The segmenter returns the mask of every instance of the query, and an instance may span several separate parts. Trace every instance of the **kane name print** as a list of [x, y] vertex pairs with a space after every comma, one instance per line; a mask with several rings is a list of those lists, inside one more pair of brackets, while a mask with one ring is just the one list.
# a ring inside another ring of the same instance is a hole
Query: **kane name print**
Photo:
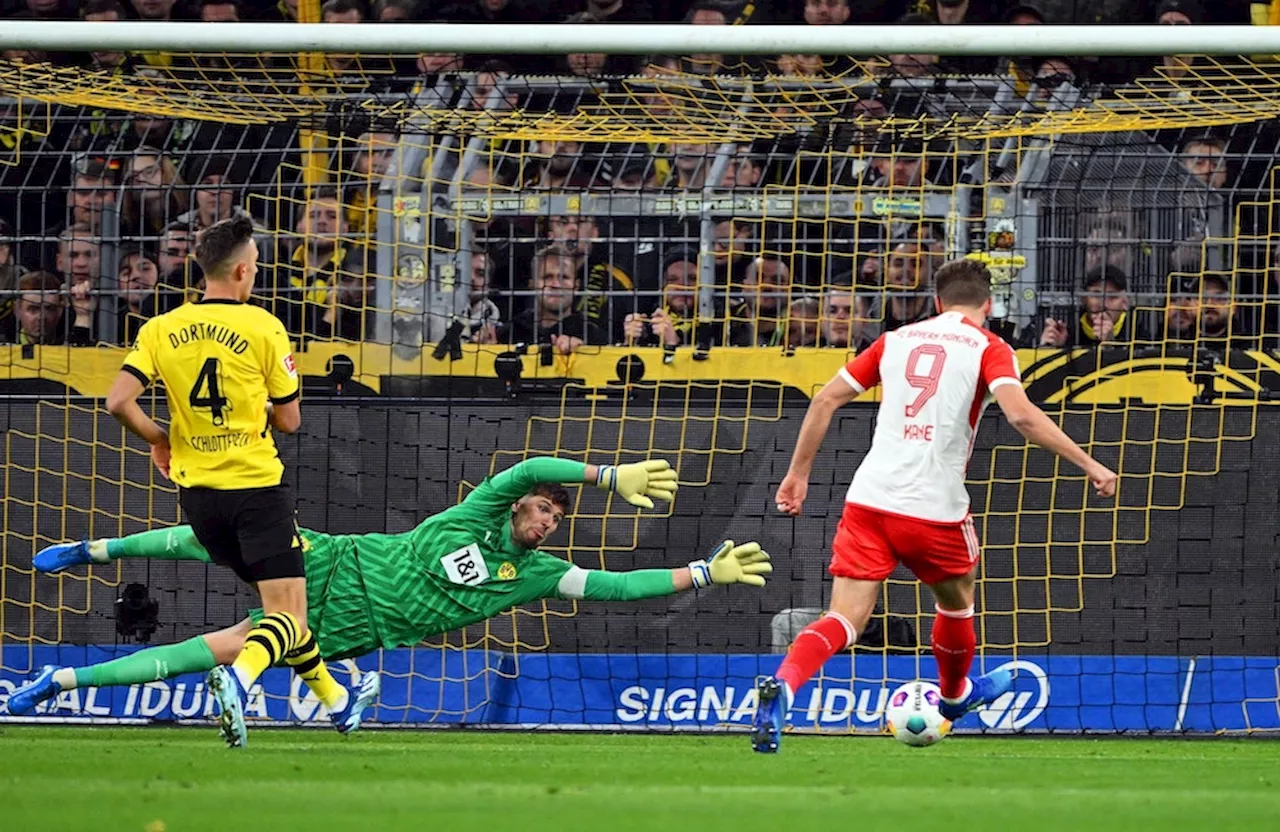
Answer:
[[450, 581], [457, 584], [472, 586], [482, 583], [491, 577], [482, 554], [477, 545], [473, 543], [467, 546], [445, 555], [441, 562]]

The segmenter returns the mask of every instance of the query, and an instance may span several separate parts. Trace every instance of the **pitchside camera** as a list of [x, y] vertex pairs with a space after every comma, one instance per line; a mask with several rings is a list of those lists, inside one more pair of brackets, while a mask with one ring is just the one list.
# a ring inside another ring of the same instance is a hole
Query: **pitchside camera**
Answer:
[[127, 640], [134, 639], [141, 643], [148, 643], [158, 628], [159, 602], [150, 597], [148, 587], [138, 583], [129, 583], [115, 603], [116, 630], [119, 635]]

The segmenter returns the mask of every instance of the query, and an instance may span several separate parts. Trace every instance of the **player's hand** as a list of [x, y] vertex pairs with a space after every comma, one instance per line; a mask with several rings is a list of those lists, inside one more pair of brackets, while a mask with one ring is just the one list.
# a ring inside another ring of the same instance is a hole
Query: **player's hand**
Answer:
[[802, 506], [807, 496], [808, 483], [806, 479], [795, 474], [788, 473], [779, 487], [775, 499], [778, 510], [783, 513], [792, 516], [798, 516], [801, 512]]
[[764, 587], [767, 580], [764, 576], [772, 572], [770, 557], [756, 541], [737, 545], [730, 539], [721, 543], [708, 561], [696, 561], [690, 564], [695, 586], [704, 586], [698, 581], [705, 577], [712, 583], [722, 585], [739, 583], [757, 587]]
[[596, 486], [616, 492], [632, 505], [649, 509], [654, 507], [654, 498], [670, 503], [673, 499], [677, 486], [677, 473], [666, 460], [656, 459], [615, 466], [599, 466]]
[[166, 479], [170, 479], [170, 469], [171, 449], [167, 437], [160, 442], [150, 446], [150, 454], [153, 462], [158, 470]]
[[1089, 468], [1086, 473], [1097, 494], [1102, 497], [1110, 497], [1115, 494], [1118, 481], [1118, 475], [1107, 467], [1095, 462]]

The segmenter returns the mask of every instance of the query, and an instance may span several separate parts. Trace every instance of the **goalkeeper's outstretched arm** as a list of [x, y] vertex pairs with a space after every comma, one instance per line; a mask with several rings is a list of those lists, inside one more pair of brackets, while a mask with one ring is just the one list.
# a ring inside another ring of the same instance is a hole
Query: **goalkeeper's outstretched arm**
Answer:
[[468, 495], [467, 499], [492, 499], [500, 503], [511, 503], [528, 493], [539, 483], [551, 482], [563, 484], [585, 483], [616, 493], [634, 506], [653, 509], [655, 499], [670, 502], [674, 497], [677, 486], [677, 474], [667, 461], [658, 459], [620, 465], [595, 465], [551, 457], [535, 457], [523, 461], [495, 475], [482, 487]]
[[619, 572], [572, 567], [561, 580], [558, 589], [560, 596], [565, 598], [607, 601], [632, 601], [664, 596], [713, 584], [730, 584], [739, 583], [762, 588], [766, 581], [765, 576], [772, 571], [769, 555], [755, 542], [736, 545], [731, 540], [720, 544], [709, 559], [695, 561], [684, 567], [673, 569], [647, 569]]

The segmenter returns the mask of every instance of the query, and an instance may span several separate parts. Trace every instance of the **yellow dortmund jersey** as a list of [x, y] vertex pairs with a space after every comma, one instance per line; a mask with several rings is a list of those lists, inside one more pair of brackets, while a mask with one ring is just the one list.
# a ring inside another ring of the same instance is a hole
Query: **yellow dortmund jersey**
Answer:
[[284, 469], [267, 424], [266, 407], [268, 399], [276, 404], [288, 403], [299, 396], [299, 384], [289, 340], [281, 321], [262, 308], [227, 300], [206, 300], [187, 304], [144, 323], [123, 368], [148, 385], [158, 377], [164, 382], [170, 412], [171, 478], [180, 486], [229, 490], [280, 485]]

